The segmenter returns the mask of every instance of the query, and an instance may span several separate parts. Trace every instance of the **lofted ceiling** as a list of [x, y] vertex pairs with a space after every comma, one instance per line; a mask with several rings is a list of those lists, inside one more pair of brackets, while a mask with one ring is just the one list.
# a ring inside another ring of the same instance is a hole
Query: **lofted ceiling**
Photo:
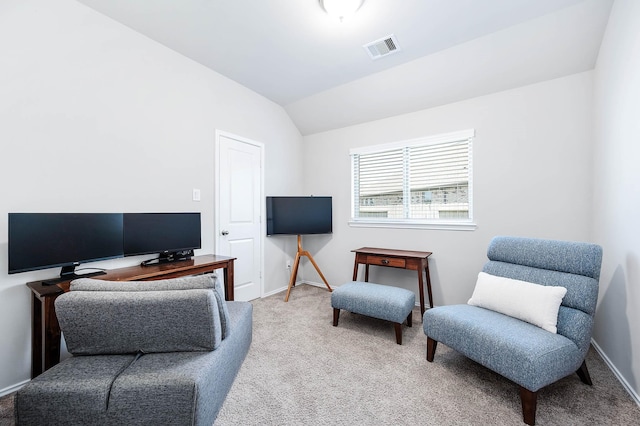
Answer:
[[[613, 0], [366, 0], [353, 19], [343, 22], [330, 18], [315, 0], [76, 0], [283, 106], [303, 135], [324, 131], [432, 107], [494, 92], [593, 69]], [[373, 61], [363, 46], [392, 34], [396, 37], [399, 51]]]

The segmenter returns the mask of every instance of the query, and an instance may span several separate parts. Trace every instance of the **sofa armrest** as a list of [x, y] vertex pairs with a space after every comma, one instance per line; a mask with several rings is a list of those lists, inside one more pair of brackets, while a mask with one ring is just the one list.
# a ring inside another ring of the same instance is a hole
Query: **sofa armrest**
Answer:
[[59, 296], [55, 302], [56, 312], [69, 352], [75, 355], [120, 354], [142, 352], [210, 351], [216, 349], [221, 342], [222, 328], [216, 298], [212, 290], [195, 289], [191, 290], [139, 291], [124, 292], [120, 291], [72, 291]]

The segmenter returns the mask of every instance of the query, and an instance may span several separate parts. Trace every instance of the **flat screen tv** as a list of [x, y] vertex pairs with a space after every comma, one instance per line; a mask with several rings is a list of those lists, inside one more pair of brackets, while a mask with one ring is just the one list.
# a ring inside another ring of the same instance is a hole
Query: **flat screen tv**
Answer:
[[123, 216], [119, 213], [8, 213], [8, 274], [58, 267], [62, 267], [59, 281], [104, 273], [100, 271], [91, 274], [75, 275], [75, 268], [82, 263], [123, 257]]
[[281, 234], [288, 235], [327, 234], [332, 232], [332, 197], [328, 196], [271, 196], [266, 198], [266, 213], [267, 235], [277, 235]]
[[159, 258], [143, 262], [143, 266], [150, 263], [189, 259], [193, 254], [193, 249], [201, 249], [201, 220], [200, 213], [124, 213], [124, 255], [128, 256], [159, 253]]

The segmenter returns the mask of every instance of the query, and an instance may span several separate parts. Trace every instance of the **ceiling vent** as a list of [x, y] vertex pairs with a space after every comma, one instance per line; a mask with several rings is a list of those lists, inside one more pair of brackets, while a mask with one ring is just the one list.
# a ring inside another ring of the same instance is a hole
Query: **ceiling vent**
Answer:
[[367, 44], [363, 45], [364, 48], [372, 59], [376, 60], [382, 57], [387, 56], [400, 50], [397, 40], [393, 34], [383, 38]]

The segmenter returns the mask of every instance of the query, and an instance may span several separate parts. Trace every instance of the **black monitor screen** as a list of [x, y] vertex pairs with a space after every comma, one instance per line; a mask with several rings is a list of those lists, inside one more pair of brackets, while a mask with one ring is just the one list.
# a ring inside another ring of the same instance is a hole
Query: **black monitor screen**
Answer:
[[277, 197], [267, 197], [266, 202], [266, 207], [267, 235], [285, 234], [290, 235], [319, 234], [326, 234], [332, 232], [332, 197], [326, 196], [281, 196]]
[[9, 274], [76, 264], [92, 261], [123, 257], [122, 239], [123, 215], [118, 213], [8, 213], [8, 243]]
[[124, 213], [124, 256], [158, 253], [174, 252], [201, 248], [201, 228], [200, 213]]

